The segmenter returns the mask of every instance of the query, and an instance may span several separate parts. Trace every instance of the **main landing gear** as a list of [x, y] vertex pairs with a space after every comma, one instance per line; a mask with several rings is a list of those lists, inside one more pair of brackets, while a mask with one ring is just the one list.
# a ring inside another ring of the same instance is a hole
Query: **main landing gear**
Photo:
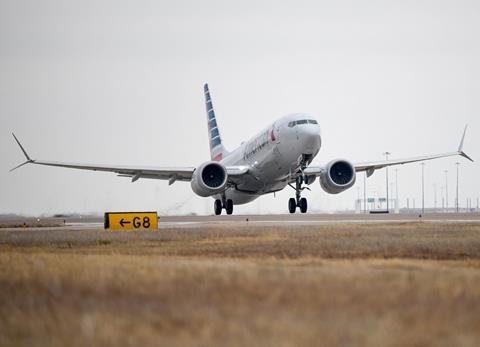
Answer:
[[222, 200], [219, 199], [215, 200], [214, 205], [214, 209], [215, 215], [220, 215], [222, 212], [223, 207], [226, 211], [227, 215], [231, 215], [233, 212], [233, 202], [231, 199], [227, 199], [223, 198]]
[[288, 204], [289, 211], [291, 214], [295, 213], [297, 207], [299, 207], [301, 212], [302, 213], [306, 213], [308, 208], [307, 199], [305, 198], [301, 198], [301, 192], [305, 189], [309, 189], [307, 188], [302, 188], [303, 178], [304, 177], [300, 176], [296, 178], [296, 186], [295, 184], [296, 197], [294, 198], [290, 198]]

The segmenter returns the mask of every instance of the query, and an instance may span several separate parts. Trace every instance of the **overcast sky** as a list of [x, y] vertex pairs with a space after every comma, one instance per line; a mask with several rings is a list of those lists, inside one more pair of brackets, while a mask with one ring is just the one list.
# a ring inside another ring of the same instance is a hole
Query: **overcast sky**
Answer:
[[[354, 162], [383, 159], [381, 153], [387, 150], [396, 158], [456, 150], [465, 124], [470, 124], [464, 150], [480, 162], [480, 1], [475, 1], [207, 1], [49, 1], [0, 0], [0, 213], [10, 212], [28, 214], [71, 212], [103, 212], [109, 210], [156, 210], [162, 213], [212, 213], [213, 199], [195, 197], [188, 183], [177, 183], [169, 187], [166, 181], [140, 180], [135, 183], [111, 174], [28, 165], [10, 174], [8, 170], [25, 160], [10, 134], [14, 130], [34, 159], [111, 164], [159, 166], [196, 166], [209, 159], [205, 112], [202, 85], [209, 82], [219, 124], [226, 147], [231, 150], [279, 117], [291, 112], [306, 112], [316, 116], [322, 128], [323, 146], [315, 162], [321, 164], [336, 158], [345, 158]], [[445, 182], [444, 170], [448, 169], [449, 205], [454, 204], [455, 158], [429, 162], [425, 168], [427, 205], [433, 205], [435, 183], [439, 207]], [[311, 210], [353, 209], [359, 186], [363, 195], [363, 176], [359, 175], [356, 187], [339, 195], [326, 195], [316, 182], [306, 194]], [[399, 168], [399, 195], [403, 206], [408, 196], [419, 206], [421, 195], [421, 168], [417, 163]], [[460, 203], [480, 196], [480, 166], [460, 158]], [[236, 207], [235, 213], [287, 212], [287, 201], [294, 191], [287, 187], [281, 194], [262, 197], [252, 204]], [[380, 170], [367, 180], [368, 196], [385, 194], [385, 170]]]

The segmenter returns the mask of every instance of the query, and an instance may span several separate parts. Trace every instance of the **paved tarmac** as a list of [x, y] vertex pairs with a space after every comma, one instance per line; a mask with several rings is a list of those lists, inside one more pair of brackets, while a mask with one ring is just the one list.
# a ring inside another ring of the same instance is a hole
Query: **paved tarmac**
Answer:
[[208, 224], [212, 223], [219, 224], [229, 223], [240, 224], [245, 223], [257, 225], [313, 225], [342, 224], [362, 224], [391, 223], [420, 222], [467, 223], [480, 223], [480, 214], [428, 214], [423, 216], [408, 214], [381, 214], [377, 215], [363, 214], [297, 214], [293, 215], [287, 214], [279, 215], [250, 215], [228, 216], [193, 216], [177, 217], [171, 216], [161, 218], [161, 222], [172, 225], [189, 224]]
[[[480, 213], [429, 213], [422, 216], [418, 214], [293, 214], [241, 215], [199, 216], [160, 216], [159, 228], [170, 227], [195, 226], [201, 226], [219, 224], [243, 225], [248, 223], [248, 225], [308, 225], [347, 224], [367, 224], [390, 223], [422, 222], [461, 223], [480, 223]], [[103, 218], [98, 218], [66, 219], [66, 225], [73, 227], [99, 227], [103, 226]]]
[[[284, 214], [250, 215], [190, 216], [165, 216], [159, 215], [159, 228], [176, 227], [190, 227], [212, 225], [264, 225], [318, 225], [341, 224], [368, 224], [391, 223], [425, 222], [430, 223], [480, 223], [480, 213], [427, 213], [422, 216], [418, 214], [342, 214], [338, 213], [332, 214], [310, 214]], [[55, 226], [71, 229], [80, 229], [84, 228], [93, 229], [98, 229], [103, 228], [103, 217], [99, 216], [98, 217], [54, 218], [43, 218], [40, 223], [45, 223], [45, 227], [50, 227]], [[36, 220], [32, 218], [24, 218], [27, 224]], [[24, 223], [17, 219], [16, 224]]]

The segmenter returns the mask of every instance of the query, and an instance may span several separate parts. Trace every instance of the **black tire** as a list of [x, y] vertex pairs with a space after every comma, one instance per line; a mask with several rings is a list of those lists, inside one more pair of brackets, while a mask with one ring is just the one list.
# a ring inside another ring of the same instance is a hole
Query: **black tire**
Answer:
[[221, 200], [215, 200], [214, 207], [215, 216], [216, 215], [220, 215], [222, 211], [222, 204]]
[[300, 209], [301, 213], [306, 213], [307, 211], [308, 206], [307, 201], [307, 199], [305, 198], [301, 198], [300, 201]]
[[233, 201], [231, 199], [227, 199], [226, 202], [226, 211], [227, 215], [231, 215], [233, 212]]
[[291, 214], [295, 213], [296, 207], [296, 200], [294, 198], [290, 198], [288, 204], [289, 211]]

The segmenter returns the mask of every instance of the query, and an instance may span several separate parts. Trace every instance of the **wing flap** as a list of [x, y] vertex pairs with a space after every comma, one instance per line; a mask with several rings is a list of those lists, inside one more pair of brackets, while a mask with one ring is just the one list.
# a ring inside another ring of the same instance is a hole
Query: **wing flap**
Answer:
[[434, 155], [422, 156], [409, 158], [392, 160], [360, 163], [354, 165], [356, 171], [359, 172], [363, 171], [376, 170], [391, 166], [409, 164], [409, 163], [420, 162], [442, 158], [450, 157], [454, 156], [463, 155], [459, 152], [449, 152], [451, 153], [446, 153]]
[[145, 178], [167, 180], [172, 183], [176, 180], [185, 181], [190, 181], [195, 168], [191, 167], [147, 167], [133, 166], [111, 165], [94, 164], [74, 163], [50, 161], [38, 160], [31, 159], [25, 149], [15, 135], [12, 133], [14, 138], [27, 160], [27, 161], [19, 165], [10, 171], [12, 171], [26, 164], [33, 164], [56, 167], [95, 171], [112, 172], [117, 174], [122, 177], [131, 177], [133, 183], [140, 178]]
[[[461, 156], [473, 162], [473, 159], [468, 156], [463, 150], [464, 141], [467, 129], [466, 125], [460, 141], [460, 143], [457, 151], [439, 154], [422, 156], [401, 159], [387, 160], [383, 161], [367, 162], [354, 164], [356, 172], [366, 171], [369, 178], [374, 172], [376, 170], [391, 166], [407, 164], [417, 162], [422, 162], [442, 158], [457, 156]], [[314, 166], [310, 166], [304, 170], [302, 174], [308, 175], [312, 175], [319, 176], [325, 168], [322, 167]]]
[[33, 164], [56, 167], [93, 171], [112, 172], [117, 174], [122, 177], [131, 177], [133, 182], [141, 178], [169, 180], [173, 177], [180, 181], [190, 181], [195, 169], [192, 167], [152, 167], [130, 166], [104, 165], [92, 164], [70, 163], [36, 160], [32, 160], [31, 163]]

